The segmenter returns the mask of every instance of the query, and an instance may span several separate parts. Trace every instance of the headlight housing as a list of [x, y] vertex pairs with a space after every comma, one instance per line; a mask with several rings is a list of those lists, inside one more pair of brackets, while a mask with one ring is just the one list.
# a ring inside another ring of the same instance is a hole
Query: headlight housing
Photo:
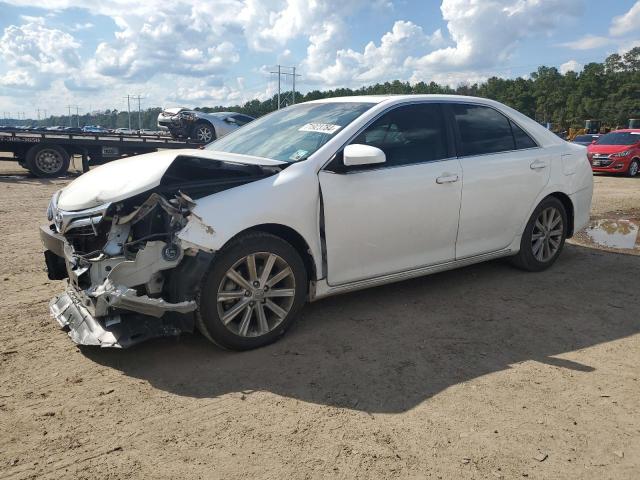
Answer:
[[621, 152], [612, 154], [611, 153], [610, 157], [620, 158], [621, 157], [625, 157], [629, 155], [631, 153], [630, 150], [629, 150]]
[[54, 220], [56, 209], [58, 197], [59, 197], [62, 190], [62, 188], [54, 193], [48, 205], [47, 212], [47, 218], [50, 222]]

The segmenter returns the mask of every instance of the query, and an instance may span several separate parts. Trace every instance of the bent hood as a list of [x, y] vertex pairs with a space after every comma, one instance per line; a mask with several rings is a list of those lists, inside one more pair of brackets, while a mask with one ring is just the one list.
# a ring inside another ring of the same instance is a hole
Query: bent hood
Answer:
[[189, 149], [167, 150], [120, 159], [92, 169], [72, 182], [61, 191], [57, 204], [60, 209], [67, 211], [73, 211], [84, 210], [108, 203], [123, 200], [152, 189], [158, 186], [167, 170], [178, 157], [192, 157], [250, 165], [277, 166], [286, 163], [259, 157], [253, 157], [228, 153]]

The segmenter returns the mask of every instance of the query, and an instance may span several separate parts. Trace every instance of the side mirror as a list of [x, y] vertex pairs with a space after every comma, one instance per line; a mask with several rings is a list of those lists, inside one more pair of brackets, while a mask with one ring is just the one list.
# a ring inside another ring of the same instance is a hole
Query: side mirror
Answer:
[[231, 117], [225, 117], [224, 121], [228, 123], [235, 124], [237, 123], [235, 118]]
[[343, 162], [345, 166], [357, 166], [386, 163], [386, 155], [380, 148], [362, 144], [352, 144], [345, 147], [343, 154]]

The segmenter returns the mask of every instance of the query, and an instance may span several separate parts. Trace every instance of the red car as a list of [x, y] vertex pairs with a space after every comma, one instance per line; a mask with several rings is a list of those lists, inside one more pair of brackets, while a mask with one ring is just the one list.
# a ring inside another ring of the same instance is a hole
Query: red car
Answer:
[[588, 146], [588, 157], [591, 163], [593, 172], [623, 173], [632, 177], [638, 174], [640, 167], [640, 129], [626, 129], [614, 131], [600, 137], [593, 143]]

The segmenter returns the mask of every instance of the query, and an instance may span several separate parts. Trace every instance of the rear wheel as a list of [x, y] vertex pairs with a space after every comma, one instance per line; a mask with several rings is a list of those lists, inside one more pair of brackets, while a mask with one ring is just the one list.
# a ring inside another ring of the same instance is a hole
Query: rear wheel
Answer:
[[512, 258], [512, 263], [519, 268], [529, 271], [541, 271], [550, 267], [557, 259], [563, 247], [567, 233], [567, 214], [564, 206], [561, 201], [554, 197], [548, 197], [540, 203], [533, 213], [523, 233], [519, 253]]
[[291, 325], [306, 296], [307, 276], [303, 262], [296, 250], [284, 240], [271, 234], [257, 232], [240, 238], [221, 251], [204, 281], [198, 301], [199, 307], [197, 316], [199, 329], [210, 340], [222, 347], [237, 350], [246, 350], [269, 344], [278, 339]]
[[69, 167], [70, 159], [69, 155], [63, 148], [53, 145], [41, 145], [33, 147], [27, 152], [26, 159], [27, 168], [35, 175], [39, 177], [53, 177], [65, 175]]
[[636, 159], [634, 159], [630, 164], [630, 165], [627, 171], [627, 175], [630, 177], [633, 177], [637, 175], [640, 170], [640, 160]]

